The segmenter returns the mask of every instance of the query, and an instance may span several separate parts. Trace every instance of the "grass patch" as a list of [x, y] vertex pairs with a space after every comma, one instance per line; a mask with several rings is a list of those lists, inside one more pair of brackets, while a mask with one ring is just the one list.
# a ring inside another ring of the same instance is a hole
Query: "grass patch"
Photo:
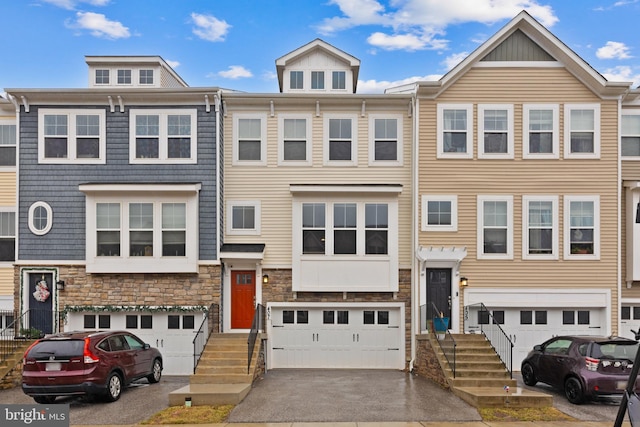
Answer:
[[560, 411], [553, 407], [545, 407], [541, 408], [478, 408], [478, 411], [481, 416], [483, 421], [507, 421], [511, 422], [522, 421], [528, 422], [537, 421], [576, 421], [576, 419]]
[[204, 406], [194, 406], [190, 407], [182, 406], [175, 406], [169, 407], [157, 413], [148, 419], [139, 424], [155, 424], [159, 425], [166, 424], [200, 424], [225, 423], [234, 405], [210, 406], [202, 405]]

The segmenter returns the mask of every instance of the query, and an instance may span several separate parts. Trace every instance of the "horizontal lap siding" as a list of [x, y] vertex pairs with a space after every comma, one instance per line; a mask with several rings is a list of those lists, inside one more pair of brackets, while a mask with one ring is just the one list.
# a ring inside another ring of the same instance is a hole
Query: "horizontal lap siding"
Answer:
[[0, 206], [16, 206], [16, 172], [0, 172]]
[[[261, 204], [261, 236], [225, 235], [225, 243], [266, 243], [264, 265], [275, 266], [290, 266], [292, 261], [292, 239], [299, 237], [292, 235], [292, 195], [290, 191], [290, 184], [400, 184], [404, 187], [398, 198], [399, 206], [399, 266], [410, 266], [411, 260], [411, 124], [412, 120], [406, 115], [407, 109], [401, 111], [388, 109], [374, 112], [384, 112], [403, 115], [403, 166], [383, 167], [369, 167], [369, 116], [360, 117], [361, 108], [345, 110], [327, 109], [322, 111], [320, 117], [316, 117], [314, 109], [278, 109], [274, 117], [267, 116], [267, 166], [246, 166], [232, 165], [233, 141], [233, 108], [230, 101], [226, 101], [230, 111], [226, 118], [225, 137], [225, 213], [228, 213], [228, 202], [236, 200], [259, 200]], [[278, 114], [307, 114], [311, 117], [312, 147], [312, 166], [288, 166], [278, 165]], [[357, 166], [335, 167], [324, 166], [324, 114], [356, 115], [358, 122], [356, 128], [358, 133]]]
[[[442, 94], [437, 101], [422, 99], [420, 103], [420, 143], [419, 194], [458, 195], [458, 232], [419, 232], [419, 244], [425, 246], [467, 246], [468, 254], [461, 264], [461, 273], [470, 279], [471, 286], [488, 287], [610, 288], [614, 297], [614, 308], [617, 277], [617, 127], [617, 101], [601, 101], [563, 69], [527, 69], [523, 68], [501, 69], [473, 69]], [[477, 103], [503, 103], [514, 104], [514, 159], [506, 160], [477, 159], [477, 120], [474, 120], [474, 159], [436, 159], [436, 109], [438, 103], [474, 103], [474, 118], [477, 114]], [[564, 214], [563, 195], [600, 195], [600, 227], [601, 254], [600, 261], [563, 261], [563, 246]], [[559, 261], [542, 261], [522, 260], [522, 195], [557, 195], [559, 200]], [[514, 247], [513, 260], [478, 260], [476, 247], [477, 195], [513, 195]], [[522, 159], [522, 103], [554, 103], [560, 105], [560, 158], [556, 160]], [[563, 123], [564, 119], [563, 104], [568, 103], [601, 103], [601, 158], [597, 160], [564, 159]]]

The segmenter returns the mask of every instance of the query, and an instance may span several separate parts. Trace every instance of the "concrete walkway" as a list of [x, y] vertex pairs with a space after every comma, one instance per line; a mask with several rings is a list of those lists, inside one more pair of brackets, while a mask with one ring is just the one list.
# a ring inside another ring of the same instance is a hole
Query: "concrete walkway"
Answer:
[[[567, 422], [552, 422], [548, 421], [532, 422], [498, 422], [468, 421], [466, 422], [336, 422], [318, 423], [310, 422], [270, 423], [226, 423], [206, 424], [209, 427], [611, 427], [613, 422], [587, 422], [583, 421]], [[169, 425], [145, 425], [145, 427], [203, 427], [205, 424], [191, 424]], [[135, 423], [130, 425], [107, 426], [105, 425], [75, 425], [72, 427], [141, 427]], [[625, 422], [622, 427], [631, 427], [631, 423]]]

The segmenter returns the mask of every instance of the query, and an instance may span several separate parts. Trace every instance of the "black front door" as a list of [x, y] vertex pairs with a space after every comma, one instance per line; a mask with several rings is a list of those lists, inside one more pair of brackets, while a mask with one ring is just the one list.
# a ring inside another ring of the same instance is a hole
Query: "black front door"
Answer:
[[[442, 313], [443, 317], [451, 318], [451, 276], [452, 270], [448, 269], [426, 268], [427, 279], [426, 283], [427, 291], [427, 319], [432, 319]], [[435, 313], [434, 304], [437, 309], [440, 313]]]
[[45, 334], [53, 333], [53, 314], [52, 310], [53, 292], [53, 273], [34, 273], [29, 275], [29, 316], [28, 314], [29, 325], [23, 325], [23, 329], [28, 329], [32, 331], [37, 330]]

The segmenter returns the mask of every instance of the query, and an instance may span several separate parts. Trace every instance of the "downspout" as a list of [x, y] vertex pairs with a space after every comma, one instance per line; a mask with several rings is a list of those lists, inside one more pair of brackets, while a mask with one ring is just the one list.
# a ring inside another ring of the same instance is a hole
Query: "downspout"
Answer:
[[221, 113], [221, 103], [222, 105], [221, 97], [222, 92], [220, 89], [214, 96], [214, 107], [216, 124], [215, 127], [216, 136], [215, 140], [217, 145], [216, 150], [216, 165], [215, 169], [216, 177], [215, 177], [217, 196], [217, 213], [218, 215], [216, 227], [217, 255], [216, 255], [219, 260], [222, 242], [221, 241], [221, 230], [222, 226], [220, 223], [220, 219], [225, 217], [221, 214], [224, 208], [222, 199], [223, 193], [221, 186], [221, 179], [220, 179], [222, 159], [221, 147], [223, 143], [220, 133], [221, 127], [220, 123]]
[[416, 334], [419, 330], [420, 313], [418, 292], [419, 288], [422, 263], [418, 263], [413, 249], [417, 248], [418, 236], [418, 174], [418, 170], [419, 160], [418, 155], [419, 151], [418, 142], [418, 132], [419, 102], [417, 98], [417, 87], [411, 99], [413, 110], [412, 161], [411, 171], [412, 177], [412, 207], [413, 211], [411, 224], [412, 230], [412, 239], [411, 243], [412, 253], [412, 269], [411, 292], [411, 357], [409, 365], [409, 371], [413, 373], [417, 352]]
[[[617, 129], [617, 149], [618, 153], [617, 158], [617, 194], [618, 194], [616, 206], [617, 206], [617, 269], [617, 297], [616, 299], [617, 307], [616, 326], [617, 334], [620, 335], [621, 327], [621, 322], [622, 278], [622, 248], [621, 244], [622, 238], [622, 220], [621, 213], [622, 197], [626, 197], [626, 194], [623, 194], [624, 188], [622, 185], [622, 179], [621, 142], [621, 132], [622, 102], [624, 95], [623, 95], [618, 98], [618, 113], [617, 118], [618, 122]], [[612, 313], [609, 313], [609, 319], [612, 319]], [[613, 330], [609, 330], [610, 334], [613, 334]]]
[[[8, 93], [6, 94], [7, 98], [14, 106], [16, 113], [16, 169], [15, 176], [16, 180], [15, 197], [16, 197], [15, 204], [16, 211], [15, 218], [15, 240], [14, 244], [15, 256], [15, 262], [19, 261], [19, 228], [18, 224], [19, 220], [19, 191], [20, 187], [19, 182], [19, 158], [21, 133], [20, 130], [20, 106], [15, 97]], [[22, 292], [19, 294], [18, 304], [20, 304], [23, 298]], [[56, 303], [58, 303], [58, 297], [57, 292], [55, 293], [56, 299]], [[19, 309], [19, 307], [15, 307], [15, 297], [14, 299], [14, 310]], [[23, 276], [21, 272], [19, 276]], [[56, 310], [60, 307], [56, 306]]]

